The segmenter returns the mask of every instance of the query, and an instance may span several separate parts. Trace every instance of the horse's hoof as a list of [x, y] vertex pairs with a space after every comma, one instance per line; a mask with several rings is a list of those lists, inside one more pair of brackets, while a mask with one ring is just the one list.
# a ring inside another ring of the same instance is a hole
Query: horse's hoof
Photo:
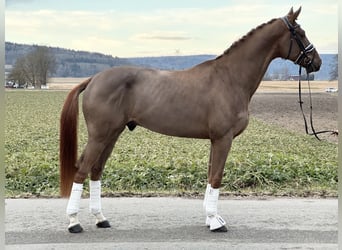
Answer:
[[103, 220], [105, 221], [99, 222], [95, 225], [99, 228], [110, 228], [111, 226], [108, 220]]
[[226, 226], [223, 226], [221, 227], [210, 231], [213, 232], [227, 232], [228, 231]]
[[80, 233], [84, 230], [83, 229], [80, 224], [77, 224], [73, 226], [68, 228], [69, 232], [72, 233]]

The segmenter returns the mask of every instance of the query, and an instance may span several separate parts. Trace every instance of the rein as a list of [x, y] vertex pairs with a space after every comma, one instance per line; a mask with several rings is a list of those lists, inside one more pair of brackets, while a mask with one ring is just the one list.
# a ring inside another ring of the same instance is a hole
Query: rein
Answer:
[[[313, 59], [309, 58], [308, 54], [315, 50], [313, 44], [309, 43], [306, 47], [297, 35], [296, 28], [299, 27], [298, 25], [294, 26], [290, 23], [287, 17], [283, 17], [282, 19], [291, 33], [291, 37], [289, 49], [287, 57], [284, 59], [289, 59], [292, 49], [293, 41], [295, 40], [297, 44], [300, 49], [300, 53], [294, 61], [295, 64], [299, 65], [299, 87], [298, 85], [299, 91], [299, 101], [300, 107], [304, 122], [306, 134], [311, 135], [315, 135], [316, 139], [321, 140], [318, 136], [318, 134], [329, 133], [333, 135], [338, 135], [338, 131], [329, 130], [325, 130], [316, 132], [313, 125], [313, 114], [311, 90], [309, 78], [309, 74], [307, 72], [307, 77], [309, 94], [310, 116], [310, 120], [311, 133], [309, 132], [307, 120], [303, 108], [302, 94], [301, 81], [301, 75], [303, 59], [306, 65], [314, 70], [312, 63]], [[307, 61], [304, 60], [307, 59]]]
[[310, 116], [310, 122], [311, 132], [312, 130], [311, 134], [308, 129], [308, 125], [305, 113], [304, 114], [303, 105], [302, 97], [301, 78], [301, 71], [302, 67], [300, 65], [299, 68], [299, 83], [298, 87], [299, 95], [299, 101], [300, 107], [304, 122], [306, 134], [310, 135], [314, 135], [320, 142], [321, 140], [318, 136], [318, 134], [329, 133], [331, 133], [331, 135], [338, 135], [338, 131], [331, 130], [327, 130], [317, 131], [314, 129], [313, 122], [313, 112], [311, 90], [309, 78], [309, 74], [307, 74], [308, 87], [309, 93]]

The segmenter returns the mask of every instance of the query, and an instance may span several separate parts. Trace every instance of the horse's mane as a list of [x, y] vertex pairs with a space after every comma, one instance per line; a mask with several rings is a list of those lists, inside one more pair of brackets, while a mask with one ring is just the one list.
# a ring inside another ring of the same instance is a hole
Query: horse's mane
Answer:
[[224, 55], [229, 54], [230, 51], [235, 48], [243, 42], [257, 31], [261, 29], [265, 26], [272, 23], [278, 19], [276, 18], [273, 19], [266, 23], [264, 23], [258, 26], [250, 31], [245, 35], [238, 40], [233, 43], [230, 47], [223, 52], [224, 53], [220, 55], [215, 59], [218, 59], [222, 57]]

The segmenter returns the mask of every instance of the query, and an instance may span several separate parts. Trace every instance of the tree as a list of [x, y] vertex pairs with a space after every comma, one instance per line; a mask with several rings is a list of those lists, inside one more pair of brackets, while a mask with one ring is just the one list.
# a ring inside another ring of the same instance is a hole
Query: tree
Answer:
[[271, 76], [268, 68], [264, 75], [262, 80], [265, 81], [270, 81], [271, 80]]
[[280, 69], [281, 73], [281, 80], [288, 80], [290, 75], [288, 67], [285, 65]]
[[54, 56], [50, 53], [48, 48], [46, 47], [42, 47], [38, 46], [36, 51], [33, 52], [32, 59], [34, 62], [37, 75], [36, 78], [36, 82], [35, 87], [41, 88], [42, 85], [46, 85], [49, 73], [51, 74], [55, 72], [56, 65]]
[[333, 59], [333, 62], [331, 64], [331, 69], [329, 73], [331, 82], [333, 80], [337, 80], [338, 78], [338, 54], [336, 54]]
[[17, 59], [15, 64], [8, 77], [7, 80], [13, 82], [11, 83], [16, 84], [20, 86], [25, 86], [27, 83], [27, 78], [25, 70], [25, 58], [22, 57]]
[[18, 58], [10, 74], [8, 79], [20, 85], [29, 85], [33, 86], [37, 89], [40, 89], [42, 85], [46, 85], [48, 75], [54, 73], [56, 68], [55, 58], [54, 55], [49, 52], [49, 48], [44, 46], [36, 46], [35, 50], [29, 53], [25, 56]]

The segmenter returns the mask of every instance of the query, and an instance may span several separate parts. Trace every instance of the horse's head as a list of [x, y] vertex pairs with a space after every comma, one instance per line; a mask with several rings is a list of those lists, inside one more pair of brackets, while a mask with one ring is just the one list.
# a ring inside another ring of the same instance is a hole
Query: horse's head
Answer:
[[296, 22], [296, 20], [299, 15], [301, 11], [301, 7], [295, 12], [293, 12], [293, 7], [286, 16], [282, 18], [286, 28], [289, 32], [285, 33], [282, 39], [281, 54], [283, 58], [288, 59], [301, 66], [306, 69], [307, 73], [314, 72], [319, 70], [322, 62], [313, 44], [311, 44], [306, 36], [305, 32]]

